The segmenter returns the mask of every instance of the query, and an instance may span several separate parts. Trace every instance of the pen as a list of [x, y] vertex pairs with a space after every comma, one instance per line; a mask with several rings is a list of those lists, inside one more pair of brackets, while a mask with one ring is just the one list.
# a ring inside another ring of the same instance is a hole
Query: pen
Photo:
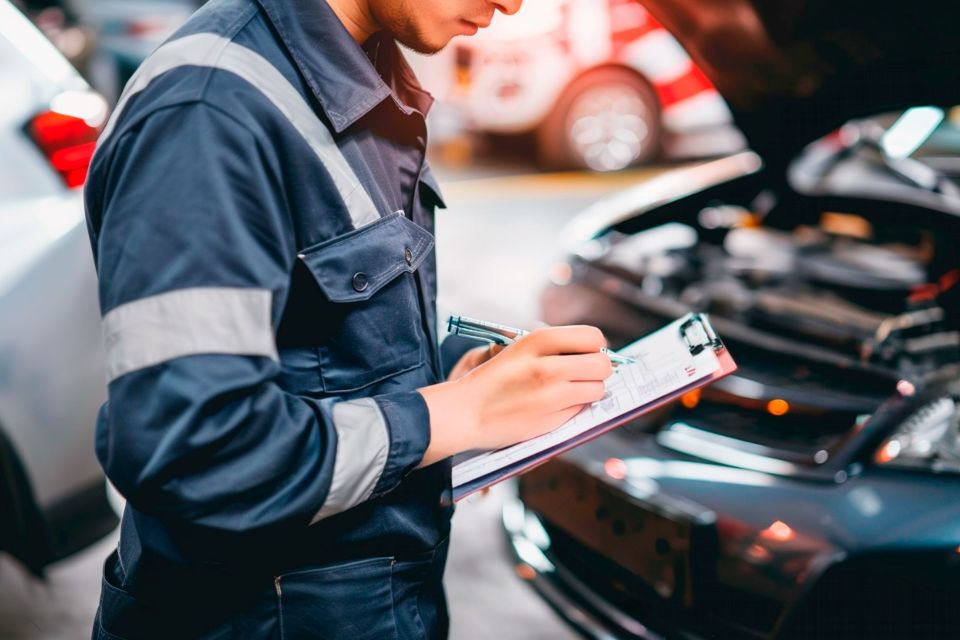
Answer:
[[[448, 331], [453, 334], [486, 341], [504, 346], [511, 344], [521, 337], [527, 335], [529, 331], [504, 325], [461, 316], [450, 316], [448, 320]], [[629, 357], [619, 355], [606, 348], [600, 350], [609, 357], [612, 363], [620, 365], [634, 364], [635, 360]]]

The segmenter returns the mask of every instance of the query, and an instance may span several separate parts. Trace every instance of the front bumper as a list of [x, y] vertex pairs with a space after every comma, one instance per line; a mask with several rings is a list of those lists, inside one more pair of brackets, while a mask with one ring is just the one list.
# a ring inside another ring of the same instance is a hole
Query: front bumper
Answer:
[[718, 465], [671, 453], [639, 435], [614, 432], [531, 471], [520, 479], [518, 500], [504, 508], [503, 522], [519, 573], [571, 624], [590, 638], [715, 639], [849, 637], [851, 630], [878, 629], [881, 637], [889, 625], [909, 630], [922, 622], [933, 631], [915, 637], [956, 637], [939, 632], [960, 629], [960, 620], [946, 605], [960, 589], [960, 554], [953, 540], [960, 525], [947, 494], [960, 500], [960, 485], [937, 477], [869, 472], [842, 483], [800, 480]]
[[[808, 583], [844, 553], [823, 538], [796, 531], [781, 521], [798, 522], [759, 496], [770, 491], [764, 475], [674, 458], [647, 455], [617, 431], [527, 473], [519, 484], [522, 515], [506, 511], [504, 522], [515, 551], [530, 568], [520, 568], [519, 573], [536, 574], [547, 599], [558, 602], [563, 595], [581, 607], [578, 617], [561, 611], [575, 626], [584, 627], [580, 619], [594, 619], [605, 630], [591, 637], [658, 638], [773, 638], [781, 621]], [[719, 492], [722, 500], [711, 503], [690, 490], [696, 483]], [[670, 485], [681, 477], [686, 477], [684, 488]], [[524, 561], [522, 554], [545, 562]], [[628, 450], [636, 455], [621, 458]], [[741, 501], [747, 508], [735, 509]]]
[[[579, 476], [579, 470], [565, 460], [556, 460], [524, 476], [521, 496], [504, 506], [503, 524], [518, 571], [565, 620], [586, 636], [600, 640], [623, 638], [646, 640], [684, 639], [689, 640], [724, 637], [760, 637], [734, 634], [720, 636], [702, 620], [694, 608], [704, 597], [703, 587], [713, 581], [710, 574], [717, 554], [715, 514], [689, 501], [662, 496], [639, 511], [603, 482]], [[540, 510], [550, 513], [553, 521], [538, 516]]]
[[517, 573], [528, 582], [553, 609], [575, 628], [588, 637], [597, 640], [613, 640], [619, 638], [631, 638], [643, 640], [665, 640], [665, 636], [639, 622], [629, 613], [608, 602], [598, 595], [546, 549], [541, 546], [543, 526], [535, 514], [526, 510], [520, 499], [513, 499], [503, 507], [503, 523], [510, 549], [517, 564]]

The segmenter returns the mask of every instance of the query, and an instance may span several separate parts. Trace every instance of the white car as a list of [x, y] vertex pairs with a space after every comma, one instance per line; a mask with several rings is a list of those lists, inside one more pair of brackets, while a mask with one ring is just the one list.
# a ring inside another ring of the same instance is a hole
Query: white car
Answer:
[[81, 189], [97, 135], [108, 113], [105, 101], [91, 90], [64, 58], [8, 0], [0, 0], [0, 193], [0, 549], [13, 555], [37, 575], [47, 564], [89, 544], [115, 527], [117, 521], [105, 497], [104, 479], [93, 453], [95, 416], [106, 395], [95, 272], [84, 222]]
[[648, 162], [660, 156], [685, 157], [728, 153], [742, 149], [745, 141], [732, 124], [731, 113], [717, 91], [676, 40], [636, 0], [527, 0], [516, 16], [498, 16], [488, 28], [472, 38], [460, 39], [453, 49], [451, 81], [438, 92], [453, 103], [468, 129], [497, 134], [535, 133], [540, 161], [547, 166], [567, 166], [606, 171]]

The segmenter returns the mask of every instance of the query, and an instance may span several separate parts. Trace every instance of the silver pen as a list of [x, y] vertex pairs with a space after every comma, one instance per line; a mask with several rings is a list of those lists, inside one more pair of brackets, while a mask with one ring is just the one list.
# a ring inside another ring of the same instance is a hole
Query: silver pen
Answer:
[[[448, 320], [448, 331], [453, 334], [485, 341], [505, 346], [511, 344], [521, 337], [531, 332], [525, 330], [508, 326], [461, 316], [450, 316]], [[632, 358], [620, 355], [606, 348], [602, 348], [601, 352], [607, 355], [613, 364], [624, 365], [632, 364], [636, 361]]]

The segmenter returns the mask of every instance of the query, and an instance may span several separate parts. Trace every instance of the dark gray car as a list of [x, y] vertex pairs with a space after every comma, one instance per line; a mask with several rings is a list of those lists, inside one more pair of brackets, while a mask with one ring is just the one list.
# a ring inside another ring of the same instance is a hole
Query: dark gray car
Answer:
[[754, 151], [672, 173], [599, 204], [571, 227], [571, 254], [544, 295], [544, 316], [551, 324], [586, 323], [601, 326], [616, 346], [691, 311], [706, 312], [740, 367], [735, 374], [658, 412], [542, 466], [520, 479], [520, 499], [503, 516], [522, 574], [573, 623], [594, 638], [960, 638], [960, 349], [960, 184], [956, 181], [957, 137], [955, 62], [960, 59], [959, 6], [925, 1], [856, 3], [731, 0], [650, 0], [644, 4], [682, 41], [728, 102]]

